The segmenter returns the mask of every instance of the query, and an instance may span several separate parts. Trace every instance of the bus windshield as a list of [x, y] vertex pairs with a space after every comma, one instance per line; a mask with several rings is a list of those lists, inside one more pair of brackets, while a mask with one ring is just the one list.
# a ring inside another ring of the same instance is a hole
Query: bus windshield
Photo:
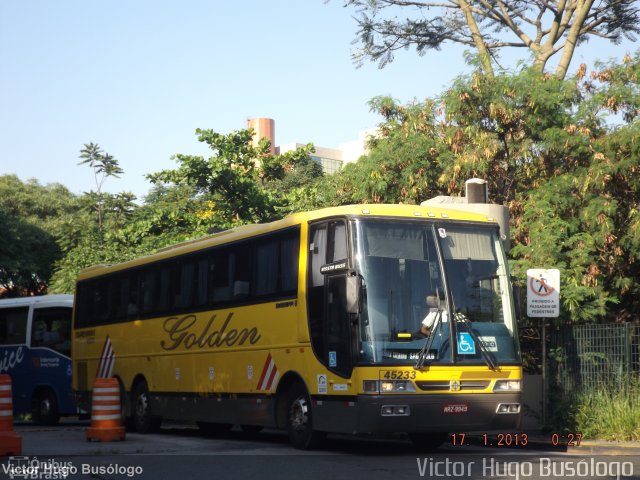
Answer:
[[[494, 226], [471, 225], [460, 223], [438, 224], [434, 222], [367, 220], [355, 220], [354, 239], [356, 268], [363, 281], [363, 305], [359, 323], [359, 361], [364, 364], [415, 364], [421, 356], [429, 364], [514, 364], [520, 361], [513, 304], [506, 260], [497, 230]], [[452, 334], [449, 319], [451, 314], [456, 320]]]

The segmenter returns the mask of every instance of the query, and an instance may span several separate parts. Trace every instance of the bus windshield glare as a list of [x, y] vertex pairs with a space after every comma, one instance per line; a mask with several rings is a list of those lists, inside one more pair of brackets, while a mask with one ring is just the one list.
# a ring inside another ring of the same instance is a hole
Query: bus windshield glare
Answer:
[[[363, 280], [363, 304], [359, 322], [359, 361], [364, 364], [379, 364], [404, 365], [415, 364], [421, 358], [426, 364], [441, 365], [454, 363], [473, 364], [518, 364], [520, 360], [513, 303], [505, 254], [496, 228], [462, 223], [437, 224], [433, 222], [366, 220], [355, 221], [355, 265]], [[456, 320], [452, 334], [449, 319], [452, 314]]]

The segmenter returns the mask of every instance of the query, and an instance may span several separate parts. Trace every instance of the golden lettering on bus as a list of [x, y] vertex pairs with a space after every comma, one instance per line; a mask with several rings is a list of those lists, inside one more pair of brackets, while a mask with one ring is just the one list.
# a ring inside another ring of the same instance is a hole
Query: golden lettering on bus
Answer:
[[232, 328], [227, 330], [234, 313], [229, 313], [219, 329], [214, 324], [218, 315], [211, 316], [206, 325], [200, 332], [197, 326], [197, 319], [195, 315], [188, 315], [181, 317], [171, 317], [164, 320], [163, 328], [169, 337], [168, 341], [162, 340], [159, 345], [166, 351], [174, 350], [181, 346], [187, 349], [242, 345], [248, 341], [251, 345], [257, 343], [261, 337], [256, 327], [237, 329]]

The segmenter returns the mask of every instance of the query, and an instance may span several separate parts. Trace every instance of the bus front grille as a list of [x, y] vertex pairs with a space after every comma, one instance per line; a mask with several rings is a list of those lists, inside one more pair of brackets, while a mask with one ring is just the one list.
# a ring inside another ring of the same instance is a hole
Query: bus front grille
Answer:
[[[444, 390], [448, 391], [452, 390], [451, 385], [449, 381], [436, 380], [432, 381], [417, 381], [416, 384], [422, 391], [440, 391]], [[476, 390], [485, 390], [489, 385], [491, 381], [483, 380], [472, 380], [468, 381], [459, 381], [459, 391]]]

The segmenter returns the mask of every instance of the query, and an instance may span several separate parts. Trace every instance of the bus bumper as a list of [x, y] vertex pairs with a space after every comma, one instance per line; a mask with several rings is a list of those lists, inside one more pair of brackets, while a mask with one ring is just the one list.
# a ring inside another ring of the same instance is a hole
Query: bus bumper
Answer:
[[507, 431], [519, 428], [522, 407], [520, 393], [444, 394], [415, 395], [360, 395], [352, 397], [330, 397], [314, 396], [314, 427], [320, 430], [339, 433], [372, 434], [403, 432], [483, 432], [493, 430]]
[[471, 395], [459, 394], [415, 395], [358, 395], [358, 423], [357, 430], [362, 433], [452, 431], [465, 432], [469, 431], [510, 430], [520, 427], [521, 393], [501, 393], [499, 394], [475, 394]]

